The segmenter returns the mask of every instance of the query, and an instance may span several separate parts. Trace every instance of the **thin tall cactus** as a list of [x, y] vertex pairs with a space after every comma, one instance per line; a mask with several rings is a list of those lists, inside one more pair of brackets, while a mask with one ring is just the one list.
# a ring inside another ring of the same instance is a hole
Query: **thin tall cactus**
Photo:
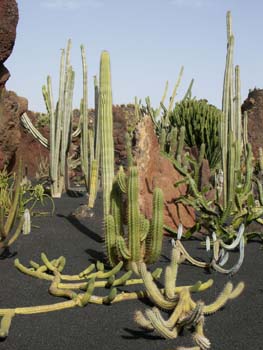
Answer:
[[[223, 116], [221, 120], [220, 131], [221, 159], [222, 157], [222, 168], [224, 176], [223, 197], [223, 204], [225, 209], [228, 206], [230, 202], [234, 203], [234, 192], [237, 182], [236, 174], [240, 169], [240, 161], [242, 150], [242, 142], [241, 135], [242, 131], [241, 116], [240, 78], [240, 71], [239, 66], [236, 66], [234, 73], [233, 64], [234, 36], [232, 32], [232, 20], [230, 10], [227, 13], [227, 50], [225, 72], [224, 79], [222, 103], [222, 108]], [[235, 72], [235, 81], [233, 81], [233, 76]]]
[[103, 199], [104, 217], [109, 214], [110, 206], [110, 195], [112, 187], [114, 176], [114, 153], [113, 130], [112, 100], [111, 80], [110, 59], [109, 53], [107, 51], [103, 51], [101, 55], [100, 66], [99, 96], [98, 109], [98, 117], [100, 121], [101, 157], [102, 184], [103, 190]]
[[54, 107], [51, 77], [47, 76], [47, 85], [43, 86], [42, 90], [47, 110], [50, 120], [50, 138], [49, 142], [50, 154], [50, 166], [51, 188], [51, 193], [52, 197], [60, 198], [65, 186], [65, 172], [67, 155], [69, 148], [71, 119], [72, 113], [72, 105], [74, 82], [75, 75], [70, 63], [70, 54], [71, 42], [69, 39], [66, 51], [63, 49], [61, 54], [60, 69], [59, 96], [58, 102], [56, 108]]

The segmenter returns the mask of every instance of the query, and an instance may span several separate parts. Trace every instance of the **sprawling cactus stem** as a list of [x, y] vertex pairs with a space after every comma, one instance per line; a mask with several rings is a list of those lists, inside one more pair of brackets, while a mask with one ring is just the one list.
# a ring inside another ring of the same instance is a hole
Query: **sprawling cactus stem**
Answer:
[[24, 127], [31, 133], [33, 137], [37, 140], [46, 148], [50, 147], [49, 146], [49, 144], [48, 139], [43, 136], [35, 127], [28, 116], [26, 112], [25, 111], [21, 117], [21, 121]]
[[[165, 280], [165, 296], [157, 286], [153, 280], [144, 263], [138, 264], [138, 269], [144, 282], [146, 290], [150, 299], [156, 306], [151, 309], [147, 309], [144, 314], [140, 311], [136, 311], [134, 319], [139, 325], [139, 326], [148, 330], [155, 331], [165, 338], [171, 339], [175, 339], [183, 327], [193, 328], [194, 332], [193, 339], [198, 348], [206, 350], [210, 348], [210, 342], [205, 336], [203, 332], [204, 319], [204, 315], [215, 312], [224, 306], [227, 301], [235, 298], [240, 295], [244, 288], [244, 283], [240, 282], [234, 290], [231, 282], [227, 283], [224, 289], [217, 299], [212, 304], [206, 305], [201, 301], [195, 302], [191, 297], [191, 291], [200, 291], [202, 283], [198, 282], [192, 286], [176, 287], [171, 285], [170, 277], [175, 284], [176, 267], [180, 262], [180, 247], [174, 244], [171, 263], [167, 269], [168, 273]], [[167, 320], [164, 319], [159, 309], [168, 311], [171, 314]], [[211, 283], [206, 285], [209, 287]], [[167, 296], [171, 293], [171, 297]]]
[[100, 136], [101, 134], [101, 155], [102, 177], [103, 196], [104, 216], [105, 217], [109, 214], [110, 208], [110, 195], [112, 187], [114, 176], [114, 157], [113, 134], [112, 98], [111, 83], [110, 63], [110, 59], [108, 51], [103, 51], [101, 55], [100, 68], [100, 76], [99, 99], [99, 105], [98, 110], [99, 118], [101, 125]]
[[[230, 244], [225, 244], [222, 239], [218, 239], [215, 233], [213, 233], [213, 253], [209, 263], [205, 263], [207, 262], [202, 262], [191, 257], [184, 247], [179, 238], [174, 243], [175, 248], [180, 252], [181, 256], [180, 260], [185, 260], [189, 261], [192, 265], [203, 268], [212, 268], [220, 273], [232, 275], [236, 273], [240, 268], [243, 262], [244, 258], [244, 225], [241, 225], [238, 232], [235, 240]], [[236, 248], [238, 245], [239, 247], [240, 255], [238, 260], [236, 264], [232, 267], [228, 269], [224, 269], [222, 266], [228, 261], [228, 252]], [[206, 247], [207, 251], [210, 251], [210, 239], [211, 238], [207, 237], [206, 242]], [[224, 253], [226, 249], [227, 253]]]
[[5, 338], [7, 337], [9, 332], [9, 327], [10, 329], [12, 319], [15, 315], [15, 311], [11, 309], [10, 308], [3, 316], [0, 325], [0, 338]]

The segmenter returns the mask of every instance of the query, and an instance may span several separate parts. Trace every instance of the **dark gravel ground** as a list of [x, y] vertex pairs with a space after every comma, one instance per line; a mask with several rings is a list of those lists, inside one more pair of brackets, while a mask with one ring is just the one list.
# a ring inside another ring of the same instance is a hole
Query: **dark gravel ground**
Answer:
[[[18, 315], [14, 317], [8, 338], [0, 343], [0, 350], [73, 350], [77, 349], [108, 350], [175, 350], [177, 346], [192, 346], [191, 334], [187, 332], [172, 341], [163, 339], [152, 333], [146, 333], [137, 327], [133, 320], [133, 314], [136, 309], [144, 310], [147, 306], [145, 301], [137, 300], [118, 303], [109, 306], [89, 304], [84, 308], [77, 308], [43, 314], [29, 315], [24, 316]], [[49, 282], [32, 278], [21, 273], [13, 265], [16, 257], [27, 266], [30, 260], [40, 261], [40, 252], [45, 252], [50, 259], [56, 258], [62, 255], [66, 257], [67, 263], [63, 274], [77, 274], [96, 259], [102, 260], [105, 258], [102, 240], [102, 208], [100, 195], [92, 218], [79, 221], [70, 219], [70, 213], [81, 204], [85, 203], [85, 197], [71, 198], [67, 196], [55, 201], [56, 209], [54, 216], [42, 217], [35, 217], [33, 222], [40, 228], [34, 228], [29, 236], [21, 236], [10, 249], [14, 256], [0, 261], [1, 278], [0, 283], [0, 308], [52, 304], [63, 300], [48, 294]], [[178, 285], [190, 284], [200, 280], [205, 281], [210, 278], [214, 278], [214, 285], [207, 291], [194, 296], [195, 301], [201, 298], [205, 303], [212, 302], [218, 295], [227, 281], [231, 280], [235, 285], [240, 281], [244, 281], [246, 285], [244, 292], [236, 299], [228, 302], [224, 308], [213, 315], [206, 318], [205, 333], [212, 343], [211, 350], [263, 350], [263, 253], [258, 242], [251, 242], [246, 247], [244, 263], [237, 275], [232, 277], [221, 275], [213, 271], [209, 273], [201, 269], [184, 264], [179, 267]], [[206, 253], [198, 241], [187, 241], [184, 246], [191, 252], [193, 256], [206, 258]], [[165, 236], [163, 253], [157, 265], [164, 267], [169, 260], [170, 252], [170, 239]], [[232, 258], [237, 260], [238, 256], [234, 253]]]

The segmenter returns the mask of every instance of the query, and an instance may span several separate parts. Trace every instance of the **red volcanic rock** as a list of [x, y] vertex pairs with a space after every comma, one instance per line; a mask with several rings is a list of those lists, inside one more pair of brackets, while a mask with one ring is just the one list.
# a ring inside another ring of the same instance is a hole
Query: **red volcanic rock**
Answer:
[[263, 89], [255, 89], [250, 91], [247, 98], [244, 102], [242, 106], [242, 112], [247, 111], [248, 115], [248, 139], [252, 146], [254, 156], [257, 157], [258, 155], [258, 148], [263, 146], [263, 131], [262, 133], [263, 127]]
[[10, 56], [13, 48], [16, 36], [16, 28], [18, 21], [18, 9], [17, 4], [15, 0], [1, 0], [0, 5], [0, 40], [1, 44], [0, 49], [0, 63], [4, 63], [6, 59]]
[[176, 188], [174, 184], [181, 179], [181, 176], [173, 166], [169, 160], [161, 156], [159, 144], [156, 136], [152, 122], [150, 117], [145, 117], [138, 125], [136, 129], [136, 146], [134, 152], [134, 157], [139, 170], [140, 190], [140, 208], [149, 219], [152, 215], [152, 200], [154, 187], [158, 187], [162, 189], [164, 194], [164, 223], [175, 229], [176, 229], [181, 222], [185, 229], [192, 227], [195, 223], [195, 217], [194, 210], [181, 204], [182, 203], [175, 204], [174, 200], [186, 193], [186, 185], [182, 184]]
[[[40, 142], [33, 137], [31, 133], [21, 126], [20, 127], [21, 136], [21, 141], [17, 147], [16, 156], [16, 161], [15, 168], [18, 164], [18, 160], [21, 156], [23, 162], [23, 166], [27, 169], [27, 174], [29, 178], [35, 178], [37, 173], [40, 169], [40, 163], [47, 162], [49, 163], [49, 150], [43, 146]], [[42, 135], [48, 139], [49, 139], [49, 126], [37, 128]], [[36, 113], [29, 111], [27, 111], [27, 115], [28, 115], [33, 124], [36, 124]]]
[[27, 100], [25, 98], [19, 97], [13, 92], [3, 89], [0, 101], [0, 170], [2, 170], [4, 166], [8, 166], [9, 169], [13, 168], [11, 163], [15, 161], [15, 153], [19, 144], [21, 139], [20, 126], [20, 116], [27, 110], [28, 104]]
[[17, 4], [15, 0], [1, 0], [0, 3], [0, 44], [1, 42], [0, 49], [0, 88], [3, 88], [10, 75], [8, 71], [3, 64], [12, 52], [15, 41], [16, 35], [16, 29], [18, 21], [18, 9]]

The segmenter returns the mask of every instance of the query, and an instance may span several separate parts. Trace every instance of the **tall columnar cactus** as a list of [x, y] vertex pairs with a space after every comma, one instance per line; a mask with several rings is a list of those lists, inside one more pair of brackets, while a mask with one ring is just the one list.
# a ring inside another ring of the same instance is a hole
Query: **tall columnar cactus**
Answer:
[[98, 113], [100, 122], [101, 158], [102, 181], [103, 193], [103, 197], [104, 217], [109, 214], [110, 206], [110, 195], [112, 187], [114, 176], [114, 152], [113, 129], [112, 101], [111, 78], [110, 61], [110, 57], [108, 51], [103, 51], [101, 55], [100, 66], [99, 98], [98, 109]]
[[[85, 49], [81, 44], [82, 69], [83, 73], [83, 96], [80, 105], [80, 115], [79, 124], [76, 130], [72, 133], [72, 102], [74, 82], [74, 73], [70, 64], [70, 54], [71, 42], [69, 39], [66, 51], [62, 50], [60, 69], [59, 100], [56, 106], [54, 106], [52, 89], [50, 75], [47, 79], [47, 86], [43, 86], [43, 94], [50, 122], [50, 140], [47, 140], [34, 126], [25, 112], [21, 119], [23, 124], [41, 144], [50, 149], [50, 162], [51, 192], [53, 197], [60, 197], [63, 190], [69, 188], [69, 183], [66, 170], [70, 165], [67, 156], [72, 138], [80, 137], [81, 165], [85, 180], [87, 190], [91, 196], [91, 200], [89, 201], [89, 205], [93, 205], [96, 197], [99, 171], [100, 157], [100, 124], [98, 112], [98, 98], [99, 90], [97, 80], [94, 80], [95, 90], [95, 125], [91, 127], [88, 116], [88, 79]], [[91, 179], [95, 180], [93, 168], [97, 167], [96, 177], [96, 181], [91, 183]], [[90, 185], [96, 183], [96, 192]], [[92, 166], [94, 160], [96, 160], [93, 167]]]
[[88, 123], [89, 125], [88, 118], [88, 99], [87, 82], [88, 78], [87, 73], [87, 67], [85, 49], [83, 45], [81, 45], [82, 69], [83, 67], [83, 96], [81, 106], [81, 141], [80, 145], [81, 155], [81, 161], [82, 171], [84, 175], [86, 186], [88, 189], [89, 185], [89, 136]]
[[[221, 156], [222, 160], [222, 168], [224, 176], [223, 199], [224, 208], [226, 208], [231, 202], [234, 203], [234, 190], [237, 185], [237, 174], [240, 170], [240, 160], [242, 152], [242, 140], [241, 135], [242, 131], [241, 116], [240, 78], [240, 71], [239, 66], [236, 66], [234, 73], [233, 65], [234, 36], [232, 32], [232, 23], [231, 14], [228, 10], [227, 15], [227, 50], [225, 72], [223, 89], [222, 108], [223, 116], [221, 120], [220, 133]], [[247, 148], [246, 144], [247, 140], [245, 140], [244, 148]], [[233, 81], [233, 76], [235, 72], [235, 81]]]
[[49, 143], [50, 153], [50, 166], [51, 188], [51, 193], [52, 197], [60, 197], [64, 189], [65, 170], [67, 153], [69, 148], [72, 105], [74, 82], [74, 77], [75, 75], [69, 62], [71, 42], [69, 39], [66, 54], [64, 48], [62, 51], [60, 65], [59, 99], [56, 108], [54, 106], [51, 79], [49, 75], [47, 79], [47, 86], [43, 86], [42, 90], [48, 114], [50, 118], [50, 139]]
[[[138, 171], [137, 167], [133, 166], [129, 168], [129, 175], [125, 175], [123, 168], [120, 168], [114, 183], [111, 195], [111, 207], [110, 214], [106, 216], [106, 243], [108, 259], [111, 265], [116, 264], [119, 260], [123, 260], [127, 262], [129, 268], [133, 268], [133, 264], [142, 261], [149, 263], [157, 261], [160, 255], [162, 246], [163, 230], [163, 192], [158, 188], [154, 188], [153, 201], [153, 212], [151, 222], [140, 213], [139, 204], [139, 190]], [[127, 200], [127, 214], [123, 209], [123, 200]], [[125, 228], [127, 222], [127, 230]]]

